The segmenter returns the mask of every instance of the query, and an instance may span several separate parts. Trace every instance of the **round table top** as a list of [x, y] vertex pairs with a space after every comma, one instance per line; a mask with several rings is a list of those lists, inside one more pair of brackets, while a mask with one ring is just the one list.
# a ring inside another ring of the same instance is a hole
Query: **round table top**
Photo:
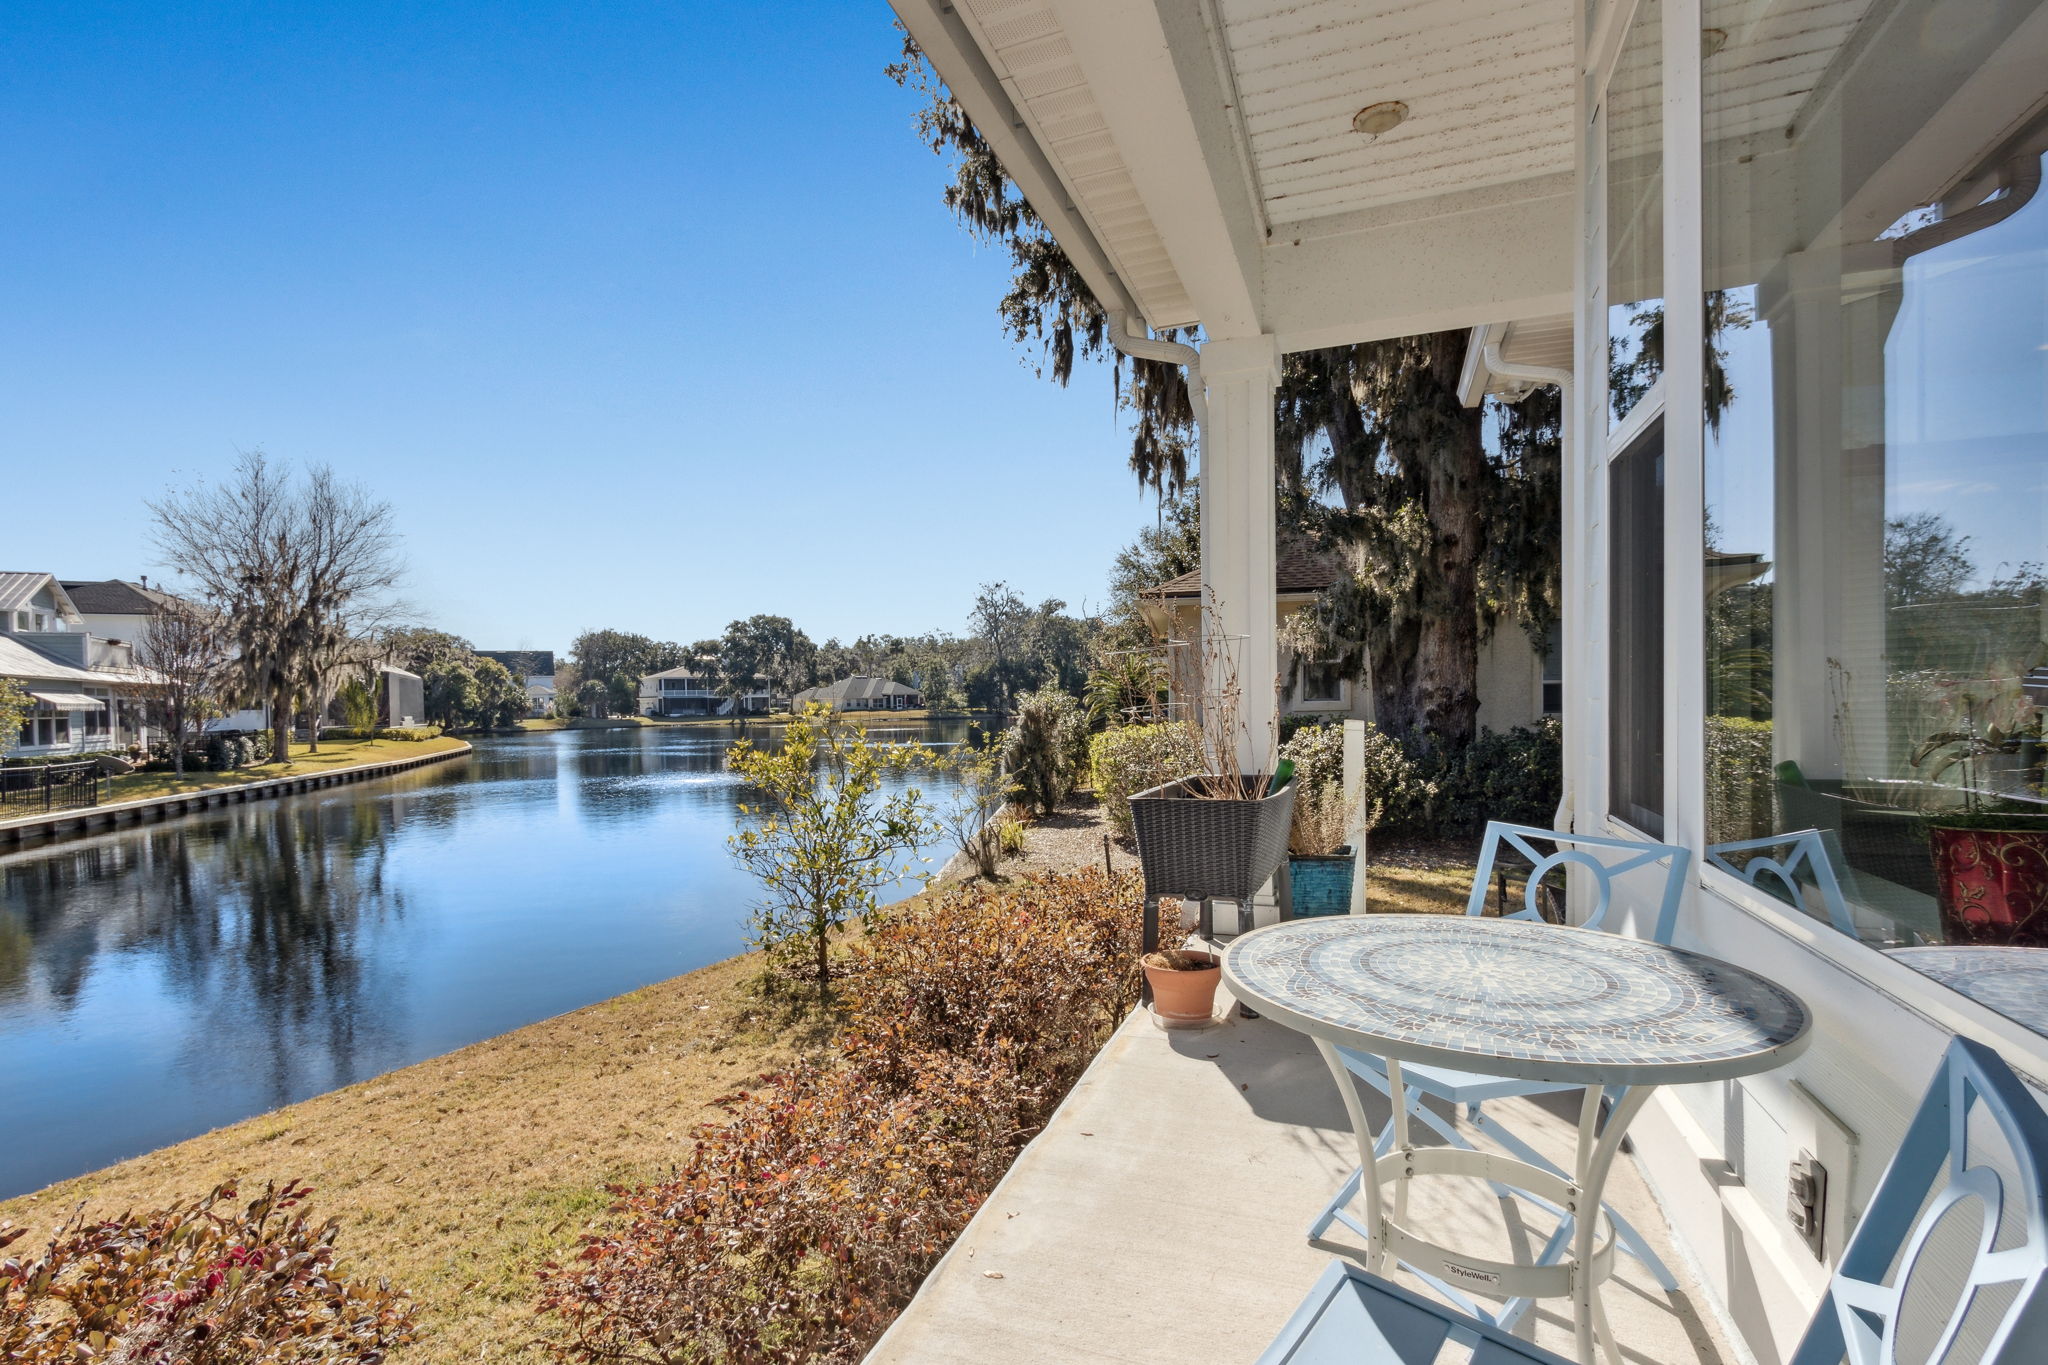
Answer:
[[2048, 1033], [2048, 949], [1997, 945], [1927, 945], [1887, 950], [1887, 955], [1996, 1011], [2039, 1032]]
[[1254, 931], [1234, 941], [1223, 954], [1223, 978], [1234, 996], [1264, 1014], [1319, 1039], [1392, 1059], [1485, 1074], [1569, 1084], [1668, 1084], [1719, 1079], [1767, 1070], [1798, 1055], [1808, 1041], [1809, 1015], [1798, 997], [1750, 971], [1704, 955], [1608, 933], [1515, 920], [1434, 915], [1381, 915], [1301, 919]]

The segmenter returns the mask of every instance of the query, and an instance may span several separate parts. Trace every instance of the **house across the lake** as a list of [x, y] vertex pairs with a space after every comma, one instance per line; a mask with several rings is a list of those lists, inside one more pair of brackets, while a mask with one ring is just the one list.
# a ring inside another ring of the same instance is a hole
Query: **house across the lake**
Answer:
[[836, 711], [903, 710], [923, 707], [923, 694], [916, 688], [890, 679], [863, 675], [854, 675], [836, 682], [799, 691], [792, 699], [792, 708], [797, 709], [815, 703]]
[[718, 684], [709, 666], [702, 662], [694, 662], [644, 676], [639, 689], [639, 704], [642, 715], [667, 717], [748, 714], [762, 714], [774, 708], [775, 700], [769, 680], [763, 675], [755, 675], [755, 688], [737, 700], [718, 690]]
[[[14, 682], [36, 703], [7, 750], [10, 756], [43, 756], [106, 751], [148, 741], [145, 674], [136, 665], [131, 638], [114, 638], [93, 633], [92, 621], [63, 583], [42, 572], [0, 572], [0, 678]], [[88, 596], [95, 607], [107, 603]], [[85, 584], [95, 590], [109, 585]]]
[[477, 650], [478, 657], [491, 659], [501, 664], [515, 677], [522, 681], [528, 697], [530, 715], [541, 716], [552, 714], [557, 698], [555, 659], [552, 651], [538, 650]]

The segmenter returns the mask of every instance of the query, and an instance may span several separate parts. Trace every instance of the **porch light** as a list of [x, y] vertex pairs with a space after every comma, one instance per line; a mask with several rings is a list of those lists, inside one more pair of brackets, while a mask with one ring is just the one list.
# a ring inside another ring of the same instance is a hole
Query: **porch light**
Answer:
[[1397, 100], [1374, 103], [1359, 110], [1352, 120], [1355, 130], [1370, 137], [1375, 138], [1396, 128], [1408, 117], [1409, 107], [1403, 102]]

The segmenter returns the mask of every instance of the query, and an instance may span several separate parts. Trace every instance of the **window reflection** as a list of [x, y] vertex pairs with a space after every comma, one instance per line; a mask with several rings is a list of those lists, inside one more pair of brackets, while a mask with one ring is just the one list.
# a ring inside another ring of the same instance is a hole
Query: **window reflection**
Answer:
[[[2042, 679], [2048, 656], [2048, 201], [2039, 196], [2048, 121], [2026, 119], [2048, 89], [2048, 64], [2008, 65], [1993, 89], [1971, 77], [2023, 39], [2019, 26], [2042, 5], [1984, 0], [1965, 23], [1938, 24], [1933, 3], [1832, 6], [1827, 25], [1764, 0], [1707, 0], [1705, 24], [1729, 36], [1703, 66], [1707, 347], [1705, 371], [1707, 834], [1723, 869], [2047, 1032], [2048, 912], [2048, 805], [2043, 796]], [[2009, 72], [2044, 72], [2026, 89]]]
[[1607, 273], [1610, 431], [1652, 390], [1663, 371], [1663, 308], [1661, 0], [1643, 0], [1634, 16], [1609, 84], [1605, 103], [1608, 267]]

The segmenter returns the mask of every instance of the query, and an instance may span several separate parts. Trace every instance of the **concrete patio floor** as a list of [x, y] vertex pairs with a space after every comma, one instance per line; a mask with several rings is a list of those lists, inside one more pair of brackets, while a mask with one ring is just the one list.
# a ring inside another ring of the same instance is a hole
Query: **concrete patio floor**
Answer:
[[[1351, 1167], [1351, 1138], [1330, 1076], [1309, 1040], [1266, 1020], [1243, 1020], [1233, 1008], [1227, 1021], [1207, 1029], [1167, 1033], [1140, 1010], [1117, 1031], [1041, 1135], [1027, 1149], [867, 1361], [993, 1365], [1060, 1360], [1159, 1365], [1255, 1361], [1333, 1255], [1363, 1249], [1340, 1225], [1320, 1248], [1305, 1241], [1306, 1227]], [[1624, 1157], [1611, 1177], [1608, 1200], [1650, 1238], [1680, 1280], [1678, 1293], [1665, 1294], [1636, 1261], [1622, 1256], [1604, 1291], [1607, 1311], [1627, 1361], [1651, 1365], [1739, 1365], [1685, 1263], [1672, 1251], [1661, 1214], [1632, 1158]], [[1541, 1210], [1498, 1200], [1480, 1182], [1439, 1179], [1417, 1182], [1409, 1222], [1448, 1244], [1494, 1256], [1531, 1255], [1552, 1226]], [[1512, 1100], [1489, 1108], [1555, 1160], [1569, 1160], [1573, 1123], [1565, 1108]], [[1568, 1355], [1572, 1345], [1565, 1301], [1541, 1302], [1524, 1321], [1521, 1334]], [[1384, 1120], [1386, 1102], [1368, 1091], [1368, 1112]], [[1429, 1293], [1405, 1272], [1400, 1282]]]

